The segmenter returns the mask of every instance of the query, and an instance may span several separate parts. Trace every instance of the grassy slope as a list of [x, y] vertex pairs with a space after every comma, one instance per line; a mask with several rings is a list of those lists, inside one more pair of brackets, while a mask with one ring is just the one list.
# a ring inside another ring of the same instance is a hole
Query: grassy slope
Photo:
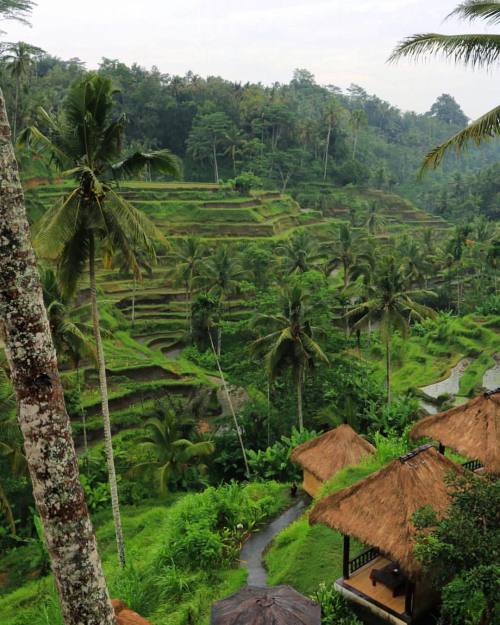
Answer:
[[[156, 558], [162, 549], [169, 531], [170, 518], [177, 504], [182, 502], [183, 495], [171, 495], [166, 502], [150, 503], [144, 506], [123, 507], [122, 517], [128, 561], [132, 566], [125, 574], [120, 573], [117, 562], [113, 523], [108, 512], [98, 514], [94, 520], [98, 545], [111, 595], [118, 596], [133, 606], [134, 602], [147, 603], [147, 598], [141, 598], [140, 592], [147, 593], [148, 589], [133, 581], [156, 571]], [[193, 576], [190, 584], [176, 596], [151, 597], [156, 605], [154, 612], [140, 611], [155, 625], [182, 625], [189, 622], [187, 614], [194, 608], [200, 611], [196, 621], [197, 625], [208, 625], [210, 604], [239, 589], [246, 582], [246, 569], [228, 568], [213, 571], [213, 580], [209, 583], [200, 577]], [[57, 607], [54, 597], [52, 579], [49, 577], [34, 581], [28, 581], [16, 590], [0, 597], [0, 622], [4, 625], [60, 625]], [[250, 486], [254, 499], [264, 498], [271, 490], [275, 499], [273, 509], [275, 514], [289, 503], [288, 486], [254, 484]]]

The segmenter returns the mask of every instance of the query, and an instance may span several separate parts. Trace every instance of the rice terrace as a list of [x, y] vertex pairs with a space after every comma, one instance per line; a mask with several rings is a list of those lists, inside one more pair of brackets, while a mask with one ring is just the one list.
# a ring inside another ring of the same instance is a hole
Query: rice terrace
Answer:
[[83, 12], [55, 0], [0, 0], [0, 625], [497, 625], [500, 621], [500, 111], [491, 87], [499, 57], [500, 2], [399, 0], [353, 6], [342, 2], [254, 0], [242, 4], [189, 0], [175, 9], [153, 0], [139, 7], [128, 0], [88, 1]]

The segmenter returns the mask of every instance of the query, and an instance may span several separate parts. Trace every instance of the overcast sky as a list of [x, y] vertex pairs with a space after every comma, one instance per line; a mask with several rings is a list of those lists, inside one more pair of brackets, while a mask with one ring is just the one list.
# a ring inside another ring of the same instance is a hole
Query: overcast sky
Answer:
[[341, 87], [356, 83], [405, 110], [427, 111], [440, 93], [451, 93], [459, 102], [468, 116], [475, 117], [498, 104], [498, 79], [486, 72], [459, 69], [444, 61], [430, 60], [419, 64], [403, 60], [396, 66], [386, 64], [386, 60], [395, 44], [406, 36], [419, 32], [462, 32], [485, 31], [480, 24], [472, 25], [451, 20], [443, 22], [444, 17], [458, 4], [457, 0], [283, 0], [84, 0], [39, 0], [32, 17], [32, 29], [13, 23], [4, 23], [8, 41], [26, 40], [61, 58], [78, 57], [87, 63], [87, 68], [95, 68], [102, 57], [115, 58], [129, 64], [135, 62], [147, 67], [155, 65], [164, 73], [183, 74], [189, 70], [203, 76], [218, 75], [233, 81], [288, 82], [297, 67], [309, 69], [320, 84], [334, 84]]

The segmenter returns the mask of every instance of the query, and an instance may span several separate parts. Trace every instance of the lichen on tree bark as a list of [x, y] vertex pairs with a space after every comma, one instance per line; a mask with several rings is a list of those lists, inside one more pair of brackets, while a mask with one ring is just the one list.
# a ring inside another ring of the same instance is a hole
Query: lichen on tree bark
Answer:
[[73, 442], [48, 321], [44, 306], [41, 286], [25, 211], [23, 195], [2, 93], [0, 89], [0, 317], [5, 331], [5, 349], [18, 404], [18, 415], [37, 508], [43, 523], [53, 573], [59, 593], [64, 621], [68, 625], [112, 625], [115, 621], [79, 476], [77, 459]]

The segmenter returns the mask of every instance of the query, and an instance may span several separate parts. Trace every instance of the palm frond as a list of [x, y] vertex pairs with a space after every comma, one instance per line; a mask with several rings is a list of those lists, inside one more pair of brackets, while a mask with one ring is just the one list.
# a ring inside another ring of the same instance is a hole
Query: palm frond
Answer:
[[[35, 126], [31, 126], [22, 130], [19, 134], [17, 140], [18, 146], [22, 148], [25, 147], [34, 149], [36, 151], [41, 152], [48, 151], [53, 159], [57, 162], [60, 167], [63, 168], [71, 162], [71, 158], [57, 145], [45, 135]], [[51, 119], [49, 115], [47, 113], [47, 118]]]
[[421, 176], [429, 169], [434, 169], [438, 167], [447, 153], [452, 150], [459, 154], [472, 142], [478, 147], [483, 142], [500, 135], [500, 106], [498, 106], [473, 122], [466, 128], [456, 134], [440, 145], [432, 149], [425, 158], [422, 164], [419, 174]]
[[119, 177], [121, 176], [132, 177], [143, 171], [147, 165], [151, 172], [165, 173], [178, 178], [180, 174], [180, 165], [178, 159], [167, 149], [162, 150], [147, 152], [137, 152], [112, 166], [112, 170], [115, 176]]
[[495, 24], [500, 22], [500, 2], [485, 2], [482, 0], [469, 0], [458, 5], [448, 16], [448, 18], [455, 17], [460, 17], [471, 20], [478, 19], [482, 19], [488, 22]]
[[407, 38], [398, 45], [389, 58], [389, 62], [395, 62], [402, 58], [416, 59], [426, 54], [441, 55], [456, 62], [473, 67], [487, 67], [497, 62], [500, 56], [500, 35], [488, 34], [441, 35], [437, 33], [428, 33], [424, 34], [417, 34]]

